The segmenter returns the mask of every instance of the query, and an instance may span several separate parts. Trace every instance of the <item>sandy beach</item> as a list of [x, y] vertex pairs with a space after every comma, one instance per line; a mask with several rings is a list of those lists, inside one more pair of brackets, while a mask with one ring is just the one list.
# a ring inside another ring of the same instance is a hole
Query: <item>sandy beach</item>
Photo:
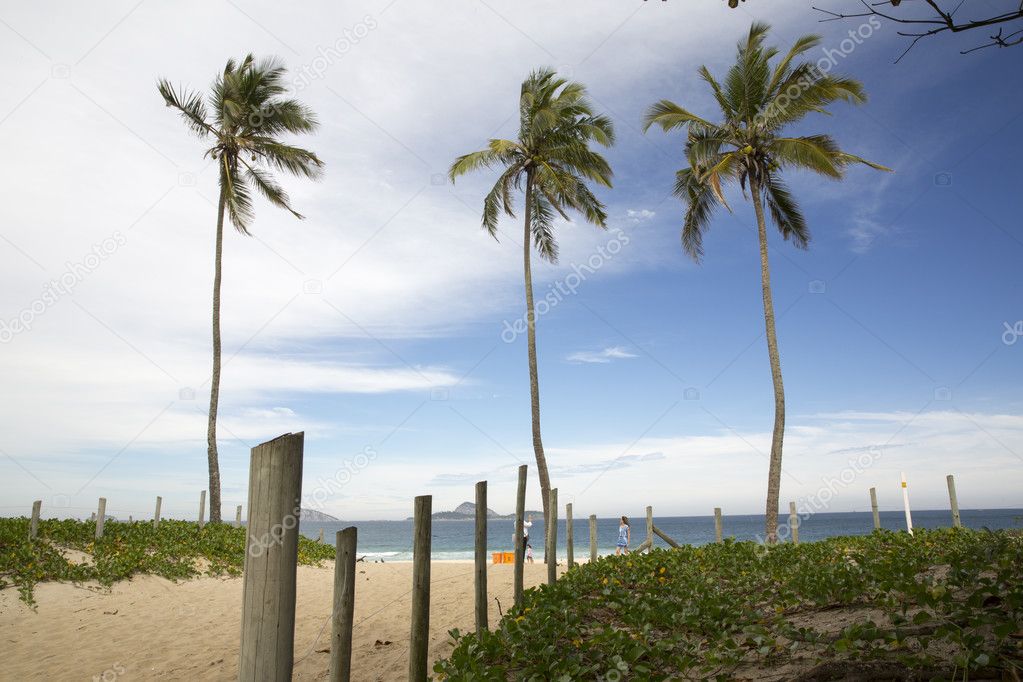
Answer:
[[[143, 576], [116, 584], [109, 590], [92, 585], [45, 583], [36, 587], [37, 607], [34, 611], [19, 600], [16, 589], [0, 590], [0, 636], [4, 653], [4, 677], [8, 679], [89, 680], [227, 680], [237, 676], [242, 585], [241, 578], [203, 578], [176, 583], [155, 576]], [[407, 677], [411, 575], [411, 563], [358, 563], [352, 671], [354, 680], [399, 680]], [[294, 679], [301, 680], [326, 680], [329, 661], [329, 619], [332, 596], [333, 565], [318, 567], [298, 566]], [[448, 630], [457, 627], [464, 631], [474, 628], [472, 562], [445, 561], [432, 564], [430, 660], [445, 656], [452, 650]], [[512, 565], [491, 565], [489, 572], [490, 618], [493, 625], [499, 618], [497, 600], [505, 611], [512, 602]], [[533, 586], [545, 581], [546, 566], [536, 563], [525, 567], [525, 586]]]

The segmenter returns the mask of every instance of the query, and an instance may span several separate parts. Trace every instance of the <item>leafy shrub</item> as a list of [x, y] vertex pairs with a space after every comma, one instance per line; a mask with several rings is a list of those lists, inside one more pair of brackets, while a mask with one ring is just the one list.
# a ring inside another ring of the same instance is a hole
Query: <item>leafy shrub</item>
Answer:
[[[95, 540], [95, 521], [61, 520], [40, 520], [37, 540], [29, 541], [29, 518], [0, 518], [0, 589], [12, 586], [17, 588], [23, 601], [33, 605], [33, 587], [46, 580], [78, 582], [93, 580], [107, 586], [137, 574], [154, 574], [173, 580], [187, 579], [204, 573], [210, 575], [239, 575], [243, 567], [245, 550], [245, 529], [222, 524], [206, 524], [201, 530], [196, 523], [163, 519], [155, 529], [151, 522], [122, 522], [106, 520], [102, 539]], [[335, 548], [299, 536], [299, 564], [315, 564], [334, 558]], [[91, 556], [92, 561], [80, 564], [69, 560], [63, 553], [65, 549], [81, 551]]]
[[756, 677], [756, 671], [786, 664], [807, 669], [837, 661], [844, 665], [909, 667], [934, 672], [923, 677], [963, 676], [963, 671], [1021, 669], [1023, 659], [1019, 639], [1023, 620], [1023, 541], [1006, 533], [952, 529], [909, 534], [879, 531], [870, 536], [834, 538], [814, 543], [766, 547], [749, 542], [734, 542], [602, 559], [570, 570], [553, 586], [544, 585], [526, 592], [523, 606], [508, 613], [495, 630], [478, 635], [451, 631], [457, 645], [451, 655], [434, 666], [439, 678], [451, 680], [521, 679], [525, 680], [732, 679], [737, 676]]

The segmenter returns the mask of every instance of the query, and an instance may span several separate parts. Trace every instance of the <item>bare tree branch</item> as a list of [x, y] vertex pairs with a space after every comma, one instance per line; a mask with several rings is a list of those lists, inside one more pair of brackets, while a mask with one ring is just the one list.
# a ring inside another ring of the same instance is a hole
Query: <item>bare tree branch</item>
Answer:
[[989, 42], [960, 52], [965, 54], [989, 47], [1009, 47], [1023, 43], [1023, 29], [1006, 33], [1003, 24], [1023, 19], [1023, 0], [1013, 9], [978, 19], [957, 20], [956, 15], [968, 0], [959, 0], [955, 8], [949, 11], [943, 8], [938, 0], [922, 0], [931, 12], [927, 15], [913, 15], [898, 9], [903, 0], [883, 0], [871, 3], [866, 0], [858, 0], [864, 9], [857, 12], [837, 12], [814, 6], [813, 9], [825, 15], [822, 22], [868, 17], [877, 17], [893, 23], [917, 28], [897, 31], [898, 35], [913, 39], [905, 50], [896, 60], [896, 64], [922, 39], [946, 32], [957, 33], [998, 25], [998, 32], [989, 36]]

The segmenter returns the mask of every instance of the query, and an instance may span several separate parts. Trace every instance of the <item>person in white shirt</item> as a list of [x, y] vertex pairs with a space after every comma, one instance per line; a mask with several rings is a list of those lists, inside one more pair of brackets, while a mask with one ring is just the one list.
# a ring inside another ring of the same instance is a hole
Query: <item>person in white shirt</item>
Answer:
[[[530, 515], [527, 520], [523, 521], [523, 535], [521, 539], [523, 555], [525, 555], [528, 542], [529, 530], [533, 524], [532, 521], [532, 515]], [[513, 536], [513, 541], [516, 540]]]

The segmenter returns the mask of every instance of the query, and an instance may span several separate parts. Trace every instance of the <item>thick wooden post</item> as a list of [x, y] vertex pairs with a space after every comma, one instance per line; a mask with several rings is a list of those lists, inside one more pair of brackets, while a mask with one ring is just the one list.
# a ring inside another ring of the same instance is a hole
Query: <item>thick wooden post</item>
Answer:
[[298, 538], [304, 441], [304, 432], [295, 434], [286, 434], [255, 447], [251, 451], [248, 501], [249, 519], [246, 536], [246, 553], [244, 559], [239, 680], [243, 682], [278, 682], [292, 679]]
[[557, 493], [557, 488], [552, 488], [550, 492], [549, 501], [549, 508], [552, 519], [545, 519], [547, 542], [546, 556], [547, 562], [548, 584], [555, 584], [557, 577]]
[[34, 540], [37, 536], [42, 501], [40, 500], [33, 501], [29, 537]]
[[723, 539], [722, 517], [721, 508], [719, 507], [714, 507], [715, 525], [715, 540], [717, 543], [721, 543]]
[[104, 528], [105, 514], [106, 498], [100, 497], [98, 503], [98, 509], [96, 513], [96, 521], [95, 538], [98, 539], [102, 538]]
[[652, 506], [646, 506], [646, 529], [647, 533], [646, 538], [646, 542], [649, 543], [649, 550], [652, 550], [654, 539]]
[[475, 621], [476, 631], [479, 635], [488, 628], [487, 558], [487, 481], [476, 482], [475, 495], [475, 582]]
[[160, 521], [162, 501], [162, 497], [157, 495], [154, 516], [154, 520], [153, 522], [154, 528], [158, 527]]
[[947, 484], [949, 493], [952, 516], [953, 524], [953, 528], [961, 528], [961, 521], [955, 485], [954, 476], [950, 474], [951, 475], [947, 475]]
[[428, 648], [429, 644], [431, 549], [432, 525], [432, 495], [415, 497], [413, 534], [414, 541], [411, 629], [408, 679], [412, 682], [425, 682], [429, 673]]
[[355, 587], [355, 569], [357, 546], [357, 527], [349, 527], [336, 532], [336, 553], [334, 583], [329, 678], [330, 682], [349, 682], [350, 678]]
[[202, 490], [200, 496], [199, 510], [198, 521], [198, 528], [201, 529], [204, 527], [205, 521], [205, 507], [207, 490]]
[[871, 506], [873, 518], [874, 528], [876, 530], [881, 528], [876, 490], [877, 489], [871, 486], [870, 491]]
[[319, 530], [318, 543], [322, 544], [324, 540], [324, 529], [321, 527]]
[[597, 529], [597, 519], [596, 515], [590, 515], [589, 520], [590, 550], [590, 561], [595, 562], [598, 556]]
[[566, 519], [567, 569], [571, 569], [574, 563], [573, 534], [573, 506], [571, 502], [566, 505]]
[[235, 527], [240, 527], [242, 519], [241, 520], [242, 514], [242, 505], [237, 505], [236, 512]]
[[514, 532], [514, 603], [516, 607], [521, 608], [523, 600], [524, 556], [524, 527], [525, 499], [528, 465], [520, 465], [518, 469], [518, 478]]
[[798, 545], [799, 543], [799, 522], [797, 512], [796, 504], [794, 501], [790, 501], [790, 513], [789, 520], [790, 532], [793, 544]]

